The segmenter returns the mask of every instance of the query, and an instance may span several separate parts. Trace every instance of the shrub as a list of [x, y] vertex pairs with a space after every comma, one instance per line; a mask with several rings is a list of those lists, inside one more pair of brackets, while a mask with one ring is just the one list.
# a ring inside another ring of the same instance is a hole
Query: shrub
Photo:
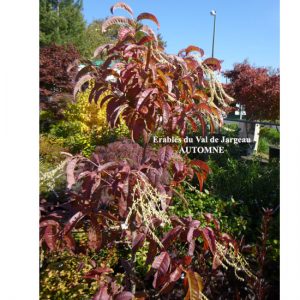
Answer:
[[[40, 289], [40, 299], [55, 299], [59, 300], [78, 299], [86, 300], [91, 299], [96, 292], [98, 288], [97, 282], [92, 280], [88, 276], [84, 276], [94, 268], [95, 264], [97, 264], [108, 269], [114, 266], [115, 262], [116, 252], [114, 248], [104, 251], [100, 251], [97, 253], [91, 252], [86, 255], [81, 253], [77, 254], [72, 254], [66, 251], [48, 254], [44, 258], [44, 250], [42, 250], [41, 254]], [[117, 276], [122, 277], [119, 273]]]
[[40, 160], [46, 163], [53, 164], [53, 165], [57, 164], [66, 158], [65, 157], [65, 156], [60, 153], [67, 150], [64, 146], [64, 141], [62, 138], [58, 138], [47, 135], [42, 134], [41, 136], [40, 134], [40, 146], [39, 150], [40, 156]]
[[270, 146], [268, 139], [262, 136], [260, 136], [258, 145], [257, 152], [260, 153], [268, 154], [269, 150], [269, 144]]
[[264, 127], [260, 129], [259, 139], [258, 152], [260, 152], [268, 154], [270, 145], [279, 145], [280, 141], [280, 133], [277, 129], [265, 127]]
[[280, 141], [280, 132], [278, 130], [273, 128], [263, 127], [260, 131], [260, 137], [266, 138], [270, 143], [274, 145], [278, 145]]
[[[227, 160], [218, 161], [218, 162], [211, 160], [209, 163], [212, 171], [208, 177], [207, 183], [207, 187], [211, 192], [225, 201], [229, 201], [232, 197], [240, 204], [242, 209], [238, 213], [246, 218], [249, 228], [257, 228], [258, 226], [259, 218], [253, 218], [254, 214], [257, 216], [262, 207], [268, 207], [276, 209], [279, 204], [279, 167], [278, 162], [274, 162], [267, 164], [263, 164], [257, 160], [249, 161], [239, 160], [228, 157]], [[251, 241], [254, 241], [256, 236], [255, 232], [249, 230], [247, 238]], [[275, 226], [275, 230], [274, 237], [278, 232], [278, 226]]]
[[74, 46], [70, 45], [59, 46], [57, 45], [49, 45], [51, 46], [42, 47], [40, 51], [40, 95], [43, 99], [54, 95], [58, 93], [72, 93], [73, 88], [73, 84], [72, 82], [75, 70], [68, 72], [68, 67], [75, 59], [79, 59], [80, 55]]
[[204, 213], [210, 213], [212, 214], [218, 219], [223, 230], [231, 234], [235, 237], [240, 239], [249, 230], [248, 221], [243, 215], [243, 203], [235, 200], [233, 198], [225, 200], [215, 196], [205, 189], [203, 193], [199, 192], [195, 186], [183, 183], [182, 195], [187, 201], [186, 205], [182, 205], [182, 199], [175, 195], [171, 208], [173, 213], [181, 217], [186, 217], [190, 216], [193, 218], [200, 220], [204, 220]]
[[89, 103], [88, 96], [90, 92], [91, 88], [89, 88], [78, 94], [76, 103], [69, 103], [63, 114], [64, 118], [51, 127], [49, 134], [50, 136], [58, 138], [63, 141], [63, 145], [72, 153], [81, 153], [86, 156], [90, 156], [97, 145], [102, 145], [113, 141], [119, 137], [128, 135], [128, 131], [126, 126], [123, 121], [117, 128], [112, 130], [107, 124], [106, 115], [106, 108], [105, 106], [101, 108], [95, 103]]

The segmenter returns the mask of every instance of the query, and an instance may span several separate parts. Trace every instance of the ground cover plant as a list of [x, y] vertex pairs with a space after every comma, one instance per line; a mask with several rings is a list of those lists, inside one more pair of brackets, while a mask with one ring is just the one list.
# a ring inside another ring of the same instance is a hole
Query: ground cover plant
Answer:
[[[102, 23], [102, 30], [106, 31], [111, 26], [118, 26], [118, 37], [115, 43], [102, 45], [95, 50], [93, 57], [102, 59], [104, 64], [96, 65], [92, 61], [84, 60], [85, 66], [75, 75], [74, 100], [79, 100], [78, 95], [88, 95], [89, 106], [106, 107], [106, 120], [112, 129], [124, 122], [131, 138], [124, 138], [95, 148], [92, 154], [60, 151], [66, 158], [53, 170], [42, 175], [43, 186], [55, 191], [55, 178], [59, 177], [65, 186], [54, 200], [41, 196], [40, 248], [41, 284], [41, 299], [187, 299], [264, 299], [268, 291], [263, 272], [269, 223], [273, 212], [265, 209], [261, 228], [262, 240], [255, 253], [250, 251], [249, 262], [245, 257], [249, 248], [226, 231], [214, 214], [207, 212], [196, 214], [175, 213], [174, 207], [180, 200], [183, 206], [189, 204], [188, 194], [184, 195], [187, 186], [202, 191], [204, 183], [211, 170], [204, 161], [179, 155], [177, 146], [152, 147], [150, 141], [155, 132], [184, 137], [189, 129], [206, 134], [208, 129], [212, 133], [223, 124], [223, 114], [233, 99], [226, 94], [216, 75], [221, 68], [221, 62], [215, 58], [203, 59], [204, 51], [196, 46], [189, 46], [175, 55], [166, 54], [155, 33], [149, 26], [143, 25], [143, 20], [150, 20], [159, 27], [159, 22], [153, 14], [143, 12], [134, 19], [132, 9], [124, 3], [119, 2], [110, 9], [113, 14], [116, 9], [125, 9], [131, 17], [110, 17]], [[77, 70], [77, 61], [68, 68], [71, 73]], [[195, 178], [198, 182], [196, 187], [190, 184]]]

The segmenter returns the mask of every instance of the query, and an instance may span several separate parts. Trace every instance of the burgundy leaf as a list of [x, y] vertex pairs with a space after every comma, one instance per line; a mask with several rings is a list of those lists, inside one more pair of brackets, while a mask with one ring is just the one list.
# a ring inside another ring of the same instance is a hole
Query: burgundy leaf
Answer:
[[192, 46], [188, 46], [186, 49], [186, 52], [187, 54], [194, 51], [199, 52], [202, 57], [204, 54], [204, 53], [203, 49], [200, 48], [196, 46], [190, 45]]
[[40, 223], [40, 227], [52, 226], [56, 226], [58, 227], [60, 226], [58, 222], [54, 220], [45, 220], [41, 222]]
[[170, 265], [170, 257], [168, 253], [164, 251], [165, 252], [163, 252], [155, 258], [153, 263], [152, 264], [152, 268], [153, 268], [159, 271], [163, 274], [165, 274], [167, 272]]
[[77, 81], [84, 75], [85, 75], [90, 72], [95, 72], [96, 70], [97, 69], [93, 66], [91, 65], [87, 65], [89, 66], [86, 66], [81, 69], [80, 70], [77, 74], [75, 78], [75, 81]]
[[171, 110], [170, 106], [167, 102], [163, 102], [163, 109], [162, 107], [163, 115], [163, 123], [164, 125], [168, 123], [169, 121]]
[[139, 109], [142, 104], [143, 104], [145, 100], [149, 98], [152, 93], [157, 93], [158, 91], [158, 90], [153, 88], [149, 88], [142, 92], [140, 96], [139, 97], [137, 104], [137, 109]]
[[147, 255], [146, 264], [151, 264], [153, 260], [157, 253], [158, 248], [156, 242], [152, 240], [150, 240], [150, 242]]
[[189, 243], [188, 254], [189, 256], [193, 256], [195, 248], [195, 240], [191, 240]]
[[134, 239], [133, 238], [132, 247], [132, 251], [135, 252], [140, 248], [143, 246], [145, 240], [145, 236], [146, 237], [144, 233], [138, 233]]
[[220, 224], [218, 220], [210, 213], [205, 213], [204, 216], [207, 222], [213, 222], [217, 231], [221, 230], [220, 229]]
[[168, 248], [173, 241], [173, 240], [177, 238], [180, 232], [183, 228], [181, 225], [179, 225], [177, 226], [169, 231], [170, 232], [166, 233], [164, 237], [161, 241], [165, 248]]
[[84, 213], [80, 211], [78, 212], [72, 216], [66, 224], [63, 230], [63, 234], [66, 235], [73, 229], [76, 225], [85, 215], [86, 214], [82, 214]]
[[217, 269], [221, 264], [222, 266], [222, 263], [219, 257], [220, 256], [215, 253], [213, 259], [212, 269], [214, 270]]
[[154, 37], [152, 36], [144, 36], [143, 39], [142, 37], [138, 43], [138, 45], [142, 45], [146, 43], [150, 42], [154, 40]]

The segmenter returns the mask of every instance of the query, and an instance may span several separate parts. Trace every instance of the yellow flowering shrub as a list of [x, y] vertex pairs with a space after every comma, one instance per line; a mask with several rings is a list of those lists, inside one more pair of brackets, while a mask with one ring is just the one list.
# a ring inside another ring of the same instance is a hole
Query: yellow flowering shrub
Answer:
[[[64, 142], [64, 146], [68, 148], [70, 152], [75, 153], [81, 152], [83, 155], [88, 156], [93, 152], [95, 146], [106, 144], [115, 140], [119, 137], [129, 136], [129, 132], [125, 122], [121, 121], [121, 123], [117, 128], [111, 129], [108, 124], [106, 118], [106, 104], [101, 109], [98, 104], [93, 103], [89, 103], [88, 98], [92, 86], [91, 86], [83, 92], [78, 93], [77, 98], [75, 103], [69, 103], [64, 113], [64, 118], [56, 124], [51, 127], [49, 134], [52, 136], [59, 138], [63, 138]], [[100, 97], [99, 102], [107, 94], [103, 93]]]

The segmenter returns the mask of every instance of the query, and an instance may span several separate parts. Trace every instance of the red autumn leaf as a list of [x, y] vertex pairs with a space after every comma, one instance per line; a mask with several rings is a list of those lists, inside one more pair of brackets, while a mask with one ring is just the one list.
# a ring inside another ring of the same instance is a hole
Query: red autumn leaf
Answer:
[[183, 265], [185, 266], [189, 266], [190, 265], [192, 261], [192, 257], [190, 256], [184, 256], [183, 261]]
[[204, 176], [203, 173], [196, 172], [197, 179], [198, 177], [200, 191], [202, 191], [203, 187], [204, 180]]
[[159, 30], [160, 26], [160, 25], [156, 17], [157, 16], [152, 15], [154, 14], [148, 13], [142, 13], [138, 15], [137, 20], [138, 21], [144, 20], [145, 19], [153, 21], [157, 26]]
[[126, 3], [122, 2], [119, 2], [115, 3], [112, 7], [111, 5], [111, 9], [110, 9], [112, 14], [113, 14], [115, 10], [120, 8], [125, 10], [131, 15], [133, 15], [133, 12], [130, 6], [129, 7]]
[[203, 238], [204, 242], [204, 246], [205, 250], [210, 249], [211, 253], [214, 254], [215, 254], [216, 248], [216, 240], [215, 235], [213, 231], [210, 227], [205, 227], [207, 228], [202, 228], [201, 231]]

